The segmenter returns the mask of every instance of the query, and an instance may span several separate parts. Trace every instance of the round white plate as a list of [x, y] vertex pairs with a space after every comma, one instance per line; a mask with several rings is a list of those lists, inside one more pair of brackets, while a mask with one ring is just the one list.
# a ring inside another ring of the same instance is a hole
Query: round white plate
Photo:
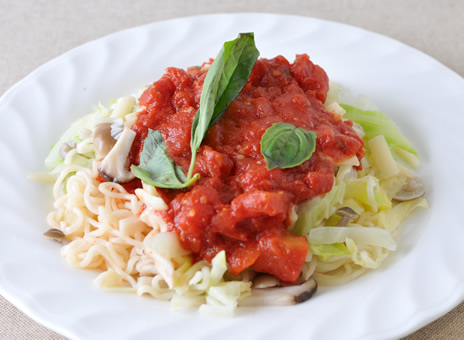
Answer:
[[[394, 40], [350, 26], [304, 17], [263, 14], [224, 14], [175, 19], [126, 30], [83, 45], [44, 65], [9, 90], [0, 100], [0, 153], [3, 161], [0, 170], [0, 213], [2, 217], [0, 244], [0, 288], [2, 294], [37, 321], [69, 337], [83, 339], [141, 339], [145, 338], [190, 339], [210, 338], [225, 339], [362, 339], [395, 338], [408, 334], [447, 312], [464, 299], [464, 246], [464, 226], [460, 215], [464, 202], [461, 182], [464, 144], [461, 132], [464, 121], [464, 80], [435, 60]], [[167, 66], [183, 67], [197, 65], [215, 55], [225, 41], [234, 39], [238, 32], [255, 31], [256, 44], [264, 58], [282, 54], [292, 61], [296, 53], [308, 53], [313, 61], [325, 68], [330, 78], [357, 93], [367, 95], [396, 122], [417, 148], [422, 160], [422, 175], [428, 186], [427, 196], [431, 209], [417, 213], [405, 223], [397, 251], [383, 267], [351, 283], [338, 287], [322, 289], [308, 302], [293, 307], [268, 307], [241, 309], [234, 318], [206, 317], [194, 312], [172, 312], [168, 303], [135, 296], [102, 293], [92, 285], [96, 273], [69, 268], [60, 257], [58, 245], [41, 236], [46, 227], [45, 217], [52, 204], [51, 187], [29, 181], [26, 177], [29, 172], [43, 170], [43, 160], [51, 146], [70, 123], [88, 112], [99, 102], [106, 103], [112, 98], [135, 92], [141, 85], [151, 83], [162, 75]]]

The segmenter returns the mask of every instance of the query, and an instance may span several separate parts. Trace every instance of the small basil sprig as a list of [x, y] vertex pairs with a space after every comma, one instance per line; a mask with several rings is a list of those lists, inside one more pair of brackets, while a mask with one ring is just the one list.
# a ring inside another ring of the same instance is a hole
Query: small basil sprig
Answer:
[[229, 105], [238, 95], [248, 80], [258, 57], [259, 53], [255, 46], [253, 33], [241, 33], [237, 39], [225, 43], [223, 47], [212, 64], [205, 78], [200, 100], [200, 107], [196, 114], [193, 121], [191, 133], [191, 146], [192, 156], [187, 178], [192, 177], [197, 151], [208, 130], [222, 115]]
[[139, 178], [144, 182], [157, 187], [166, 188], [184, 188], [189, 186], [199, 178], [198, 174], [189, 179], [186, 178], [182, 168], [176, 165], [167, 153], [167, 148], [164, 143], [161, 131], [149, 129], [148, 134], [144, 141], [143, 149], [140, 155], [140, 162], [139, 166], [132, 165], [131, 169], [135, 176]]
[[266, 130], [261, 139], [261, 153], [264, 157], [269, 171], [277, 167], [284, 169], [297, 166], [309, 159], [315, 150], [316, 144], [316, 133], [299, 128], [292, 124], [281, 122], [274, 124]]
[[193, 175], [197, 151], [209, 128], [219, 119], [230, 104], [238, 95], [248, 81], [259, 54], [255, 46], [253, 33], [243, 33], [235, 40], [226, 42], [207, 72], [203, 85], [200, 101], [200, 106], [193, 120], [190, 145], [192, 156], [187, 176], [185, 176], [181, 167], [177, 166], [167, 153], [167, 148], [159, 131], [150, 130], [144, 142], [143, 150], [140, 155], [140, 166], [131, 165], [131, 169], [135, 175], [143, 181], [156, 187], [178, 189], [188, 187], [200, 177], [198, 174]]

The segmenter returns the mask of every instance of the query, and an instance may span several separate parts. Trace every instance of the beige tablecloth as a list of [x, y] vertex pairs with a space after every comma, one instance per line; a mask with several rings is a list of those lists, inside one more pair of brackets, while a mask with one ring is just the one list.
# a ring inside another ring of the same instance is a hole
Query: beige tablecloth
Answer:
[[[226, 1], [216, 0], [130, 0], [126, 1], [114, 0], [82, 1], [74, 0], [0, 0], [0, 94], [40, 65], [76, 46], [105, 35], [130, 27], [170, 18], [211, 13], [236, 12], [265, 12], [304, 15], [351, 24], [395, 38], [432, 56], [459, 74], [464, 77], [464, 1], [458, 0], [308, 0], [304, 1], [290, 0], [230, 0]], [[6, 300], [0, 296], [0, 339], [64, 339], [60, 335], [34, 322]], [[464, 304], [460, 304], [445, 316], [410, 335], [405, 339], [464, 339]]]

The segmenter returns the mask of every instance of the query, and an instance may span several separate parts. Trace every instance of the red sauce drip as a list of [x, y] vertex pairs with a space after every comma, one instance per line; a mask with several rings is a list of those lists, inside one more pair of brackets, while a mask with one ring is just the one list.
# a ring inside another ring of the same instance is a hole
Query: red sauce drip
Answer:
[[[353, 130], [351, 122], [346, 122], [324, 110], [324, 103], [328, 89], [328, 78], [324, 70], [311, 62], [307, 55], [298, 55], [292, 65], [282, 55], [272, 59], [261, 59], [257, 61], [249, 80], [236, 100], [231, 104], [222, 117], [209, 131], [198, 152], [195, 170], [202, 176], [191, 188], [184, 190], [159, 190], [170, 208], [162, 214], [170, 229], [177, 232], [183, 246], [193, 252], [197, 257], [209, 261], [221, 250], [225, 250], [229, 269], [234, 275], [249, 267], [274, 275], [284, 282], [294, 282], [300, 274], [308, 251], [308, 245], [305, 237], [299, 237], [288, 232], [291, 208], [305, 200], [330, 191], [333, 185], [335, 163], [357, 155], [360, 159], [363, 154], [363, 143]], [[170, 157], [187, 172], [191, 156], [190, 148], [191, 128], [194, 115], [198, 109], [205, 72], [194, 68], [185, 70], [169, 67], [163, 76], [146, 90], [140, 98], [140, 104], [145, 106], [133, 128], [137, 135], [132, 151], [132, 161], [136, 164], [149, 128], [161, 131]], [[274, 123], [283, 121], [317, 133], [316, 151], [310, 159], [299, 166], [289, 169], [275, 169], [268, 171], [263, 157], [260, 152], [260, 141], [264, 131]]]

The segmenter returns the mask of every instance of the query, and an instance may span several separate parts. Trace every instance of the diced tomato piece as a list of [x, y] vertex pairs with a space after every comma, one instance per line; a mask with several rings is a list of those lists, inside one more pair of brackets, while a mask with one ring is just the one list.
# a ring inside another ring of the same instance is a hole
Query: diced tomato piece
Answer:
[[308, 243], [305, 237], [301, 237], [294, 235], [287, 231], [277, 231], [273, 230], [262, 235], [259, 240], [260, 255], [253, 266], [255, 270], [271, 274], [277, 277], [283, 282], [291, 283], [296, 281], [301, 272], [303, 265], [305, 261], [308, 249]]

